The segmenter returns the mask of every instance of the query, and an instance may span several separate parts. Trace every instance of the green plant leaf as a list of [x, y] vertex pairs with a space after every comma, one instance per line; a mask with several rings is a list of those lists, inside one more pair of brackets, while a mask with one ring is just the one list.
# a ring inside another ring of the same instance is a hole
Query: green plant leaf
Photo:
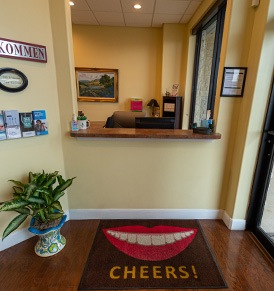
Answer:
[[44, 222], [46, 221], [45, 214], [44, 210], [41, 209], [38, 213], [39, 216], [41, 221]]
[[43, 193], [49, 195], [50, 193], [49, 189], [47, 187], [43, 187], [35, 190], [38, 192]]
[[44, 186], [48, 187], [54, 184], [56, 180], [57, 174], [58, 176], [58, 171], [56, 171], [52, 174], [50, 174], [48, 178], [46, 184], [45, 182]]
[[63, 184], [65, 181], [62, 176], [63, 175], [59, 175], [57, 176], [58, 184]]
[[19, 213], [24, 214], [30, 215], [30, 209], [29, 209], [26, 207], [22, 208], [24, 207], [20, 208], [19, 208], [15, 210], [15, 211]]
[[56, 193], [53, 199], [54, 201], [58, 201], [65, 193], [66, 192], [59, 192], [57, 193]]
[[26, 195], [26, 199], [28, 199], [31, 195], [32, 194], [34, 193], [37, 187], [36, 184], [32, 183], [30, 183], [26, 185], [27, 187]]
[[39, 211], [40, 211], [44, 208], [39, 207], [38, 209], [38, 207], [34, 209], [33, 210], [32, 216], [35, 217], [39, 216]]
[[29, 172], [29, 180], [28, 178], [29, 183], [33, 181], [34, 177], [34, 174], [31, 172]]
[[9, 224], [5, 230], [4, 229], [2, 240], [6, 237], [13, 231], [19, 227], [25, 220], [28, 216], [27, 214], [21, 214], [17, 216], [9, 223]]
[[3, 211], [13, 211], [24, 206], [28, 205], [29, 203], [27, 201], [19, 200], [11, 200], [13, 201], [8, 201], [3, 203], [3, 204], [0, 205], [0, 212]]
[[39, 194], [38, 189], [36, 189], [31, 196], [34, 197], [39, 197], [40, 193]]
[[52, 197], [44, 193], [42, 193], [42, 197], [46, 202], [47, 205], [50, 205], [53, 201]]
[[12, 182], [16, 185], [20, 187], [24, 187], [24, 184], [22, 182], [14, 180], [10, 180], [8, 181]]
[[58, 201], [53, 202], [50, 206], [55, 210], [55, 209], [61, 211], [62, 211], [62, 207], [60, 202]]
[[22, 194], [24, 192], [24, 188], [22, 187], [16, 186], [11, 187], [13, 188], [14, 192], [14, 193], [18, 194]]
[[46, 202], [44, 199], [37, 197], [32, 196], [27, 199], [27, 200], [32, 203], [45, 204]]
[[58, 213], [52, 213], [47, 215], [46, 218], [49, 220], [54, 220], [62, 217], [63, 216], [63, 212], [61, 213], [62, 212]]
[[[72, 177], [74, 178], [69, 179], [63, 183], [59, 185], [55, 188], [53, 192], [54, 196], [54, 201], [59, 200], [57, 199], [56, 198], [60, 192], [62, 192], [70, 186], [71, 186], [71, 185], [73, 181], [73, 179], [77, 178], [76, 177]], [[59, 197], [60, 198], [62, 195]]]
[[42, 186], [44, 182], [45, 182], [47, 178], [47, 173], [46, 175], [43, 171], [42, 175], [41, 173], [37, 179], [37, 184], [40, 186]]

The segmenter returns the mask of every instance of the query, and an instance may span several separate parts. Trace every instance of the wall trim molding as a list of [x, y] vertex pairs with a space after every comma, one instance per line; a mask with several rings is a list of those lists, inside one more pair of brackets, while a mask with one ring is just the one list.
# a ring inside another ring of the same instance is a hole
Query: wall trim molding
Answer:
[[0, 251], [2, 251], [13, 246], [26, 240], [34, 236], [34, 234], [30, 233], [28, 230], [28, 228], [22, 228], [12, 233], [7, 237], [3, 240], [1, 238], [0, 245]]
[[75, 209], [70, 211], [70, 219], [74, 220], [89, 219], [222, 219], [223, 214], [223, 210], [192, 209]]
[[[221, 219], [229, 229], [234, 230], [245, 230], [246, 221], [239, 219], [233, 219], [228, 215], [226, 211], [222, 210], [212, 209], [214, 210], [200, 209], [73, 209], [66, 212], [67, 220], [76, 220], [99, 219]], [[11, 233], [4, 241], [0, 240], [0, 251], [4, 250], [28, 239], [34, 236], [34, 234], [30, 233], [27, 228], [24, 228]]]
[[233, 230], [245, 230], [246, 228], [246, 220], [242, 219], [233, 219], [228, 215], [226, 211], [223, 211], [223, 214], [222, 219], [225, 224], [226, 225], [228, 229]]

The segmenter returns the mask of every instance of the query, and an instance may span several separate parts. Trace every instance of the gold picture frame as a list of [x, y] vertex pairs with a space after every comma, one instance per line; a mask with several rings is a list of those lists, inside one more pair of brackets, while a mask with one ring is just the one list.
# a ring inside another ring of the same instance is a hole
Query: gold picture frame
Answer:
[[77, 100], [81, 102], [118, 102], [118, 69], [113, 69], [91, 68], [84, 68], [76, 67], [75, 69], [77, 90]]

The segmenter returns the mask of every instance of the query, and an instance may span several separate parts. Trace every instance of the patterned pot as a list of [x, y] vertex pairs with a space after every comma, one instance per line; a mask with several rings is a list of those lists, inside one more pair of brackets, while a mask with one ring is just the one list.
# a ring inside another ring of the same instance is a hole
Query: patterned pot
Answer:
[[35, 234], [39, 236], [38, 242], [36, 243], [35, 248], [35, 253], [39, 256], [44, 257], [48, 257], [56, 254], [62, 250], [65, 246], [66, 245], [66, 241], [65, 237], [60, 234], [60, 230], [64, 223], [65, 223], [67, 217], [65, 214], [62, 218], [61, 222], [56, 227], [52, 227], [45, 230], [39, 230], [33, 227], [34, 219], [33, 217], [30, 224], [30, 226], [28, 229], [30, 232]]

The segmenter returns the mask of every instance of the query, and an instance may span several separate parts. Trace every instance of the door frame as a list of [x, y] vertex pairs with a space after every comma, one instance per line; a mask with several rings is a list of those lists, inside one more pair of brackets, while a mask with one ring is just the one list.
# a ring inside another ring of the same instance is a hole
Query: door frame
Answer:
[[274, 246], [273, 242], [269, 239], [265, 232], [260, 226], [261, 221], [264, 209], [266, 199], [274, 161], [274, 136], [270, 135], [269, 132], [274, 130], [274, 80], [273, 78], [271, 91], [269, 100], [268, 107], [261, 139], [261, 143], [258, 156], [257, 164], [254, 177], [249, 206], [247, 214], [247, 222], [246, 229], [252, 232], [271, 256], [274, 258]]

